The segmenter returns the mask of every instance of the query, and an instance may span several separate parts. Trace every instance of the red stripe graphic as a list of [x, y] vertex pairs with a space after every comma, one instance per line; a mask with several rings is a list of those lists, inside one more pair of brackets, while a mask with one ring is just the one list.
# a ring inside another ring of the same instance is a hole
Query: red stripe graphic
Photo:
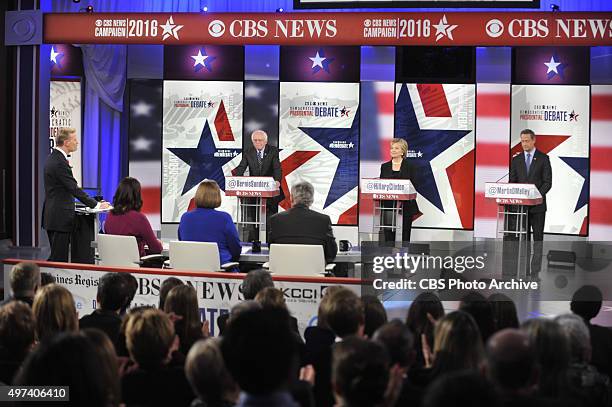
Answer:
[[446, 170], [461, 221], [462, 227], [466, 229], [473, 229], [473, 211], [474, 197], [473, 193], [474, 189], [473, 178], [465, 175], [473, 172], [474, 166], [474, 151], [472, 150], [461, 158], [449, 166]]
[[214, 122], [218, 137], [220, 141], [233, 141], [235, 140], [226, 112], [223, 101], [221, 101]]
[[145, 187], [141, 189], [141, 193], [143, 204], [141, 211], [142, 213], [155, 214], [160, 214], [161, 187]]
[[357, 216], [357, 203], [340, 215], [338, 220], [338, 224], [356, 224], [358, 223]]
[[376, 100], [378, 107], [378, 114], [394, 114], [394, 92], [376, 92]]
[[478, 142], [476, 144], [476, 166], [502, 166], [509, 167], [509, 144], [488, 143]]
[[481, 118], [488, 117], [495, 117], [508, 119], [510, 115], [510, 94], [478, 93], [477, 91], [477, 117]]
[[[591, 120], [599, 120], [612, 121], [612, 95], [608, 94], [599, 94], [595, 95], [592, 95], [591, 102], [592, 100], [591, 109]], [[584, 120], [588, 120], [587, 116]]]
[[444, 92], [443, 85], [439, 84], [417, 84], [417, 88], [426, 117], [451, 117], [450, 109]]

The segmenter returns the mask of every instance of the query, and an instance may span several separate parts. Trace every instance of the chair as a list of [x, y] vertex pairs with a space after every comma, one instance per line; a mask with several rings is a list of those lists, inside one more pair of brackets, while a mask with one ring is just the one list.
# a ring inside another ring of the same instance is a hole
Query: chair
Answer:
[[330, 264], [326, 265], [325, 260], [323, 246], [319, 245], [287, 244], [271, 244], [269, 253], [269, 262], [264, 264], [265, 268], [267, 264], [271, 273], [283, 275], [308, 276], [318, 276], [330, 274], [333, 270], [336, 264]]
[[154, 259], [163, 257], [157, 254], [140, 257], [136, 237], [131, 236], [104, 234], [99, 234], [97, 240], [98, 253], [100, 265], [108, 266], [129, 267], [140, 267], [143, 261]]
[[239, 265], [239, 262], [229, 262], [221, 265], [219, 251], [217, 243], [209, 242], [175, 241], [169, 242], [169, 259], [167, 263], [171, 268], [183, 270], [218, 271], [226, 271]]

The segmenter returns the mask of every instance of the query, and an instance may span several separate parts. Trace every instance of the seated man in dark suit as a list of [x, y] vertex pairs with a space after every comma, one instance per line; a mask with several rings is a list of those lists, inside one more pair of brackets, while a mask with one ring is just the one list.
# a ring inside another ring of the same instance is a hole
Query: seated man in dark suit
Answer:
[[337, 246], [333, 232], [330, 217], [309, 209], [313, 202], [314, 190], [313, 186], [308, 182], [299, 182], [292, 186], [291, 191], [291, 196], [292, 208], [284, 212], [278, 213], [270, 218], [270, 232], [268, 238], [268, 243], [322, 245], [324, 249], [325, 259], [327, 263], [333, 261], [337, 253]]
[[85, 316], [80, 319], [79, 324], [80, 329], [91, 328], [96, 328], [104, 332], [109, 338], [115, 347], [117, 347], [122, 320], [119, 313], [128, 296], [128, 286], [127, 282], [120, 273], [109, 272], [100, 277], [98, 286], [96, 299], [97, 303], [97, 309], [90, 314]]

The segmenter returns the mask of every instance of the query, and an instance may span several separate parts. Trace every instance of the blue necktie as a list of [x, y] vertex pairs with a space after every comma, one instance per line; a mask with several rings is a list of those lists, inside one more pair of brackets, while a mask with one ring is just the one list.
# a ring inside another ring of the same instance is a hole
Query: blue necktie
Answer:
[[262, 155], [262, 151], [258, 150], [257, 155], [257, 159], [259, 167], [261, 167], [263, 158]]
[[532, 154], [528, 153], [526, 155], [526, 162], [527, 172], [529, 172], [531, 163], [531, 155]]

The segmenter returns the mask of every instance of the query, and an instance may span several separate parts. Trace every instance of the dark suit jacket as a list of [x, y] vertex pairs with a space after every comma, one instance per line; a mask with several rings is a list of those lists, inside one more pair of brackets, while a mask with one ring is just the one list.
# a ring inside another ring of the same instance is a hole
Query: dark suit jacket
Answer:
[[509, 179], [509, 183], [521, 183], [534, 184], [540, 192], [543, 198], [542, 204], [531, 207], [530, 211], [533, 213], [540, 212], [545, 212], [547, 208], [546, 203], [546, 193], [552, 188], [552, 173], [550, 161], [548, 156], [540, 151], [536, 148], [528, 173], [527, 170], [524, 152], [516, 155], [512, 158]]
[[96, 309], [90, 314], [83, 316], [79, 321], [79, 329], [94, 328], [103, 331], [108, 337], [116, 348], [119, 344], [120, 328], [122, 321], [121, 317], [116, 313], [99, 309]]
[[265, 145], [261, 168], [259, 167], [257, 159], [257, 150], [252, 146], [244, 150], [242, 154], [242, 159], [235, 172], [237, 176], [242, 176], [248, 167], [250, 176], [271, 176], [277, 181], [281, 182], [281, 166], [279, 158], [279, 151], [277, 147], [269, 145]]
[[81, 189], [74, 178], [70, 167], [67, 160], [61, 152], [55, 149], [47, 158], [44, 170], [45, 201], [43, 207], [43, 211], [42, 224], [44, 229], [59, 232], [71, 232], [74, 225], [75, 211], [74, 196], [87, 206], [92, 208], [96, 206], [97, 202]]
[[[400, 169], [399, 179], [406, 179], [411, 180], [414, 186], [416, 187], [416, 174], [414, 168], [406, 158], [402, 162]], [[416, 200], [404, 201], [404, 209], [403, 216], [411, 219], [416, 214], [420, 213]], [[392, 166], [392, 161], [389, 161], [382, 164], [380, 170], [380, 178], [396, 178], [393, 173]]]
[[268, 236], [268, 243], [322, 245], [324, 249], [325, 258], [327, 262], [332, 262], [337, 253], [337, 244], [333, 235], [332, 225], [329, 216], [317, 212], [310, 209], [303, 205], [297, 205], [286, 211], [276, 214], [270, 218], [270, 232]]

